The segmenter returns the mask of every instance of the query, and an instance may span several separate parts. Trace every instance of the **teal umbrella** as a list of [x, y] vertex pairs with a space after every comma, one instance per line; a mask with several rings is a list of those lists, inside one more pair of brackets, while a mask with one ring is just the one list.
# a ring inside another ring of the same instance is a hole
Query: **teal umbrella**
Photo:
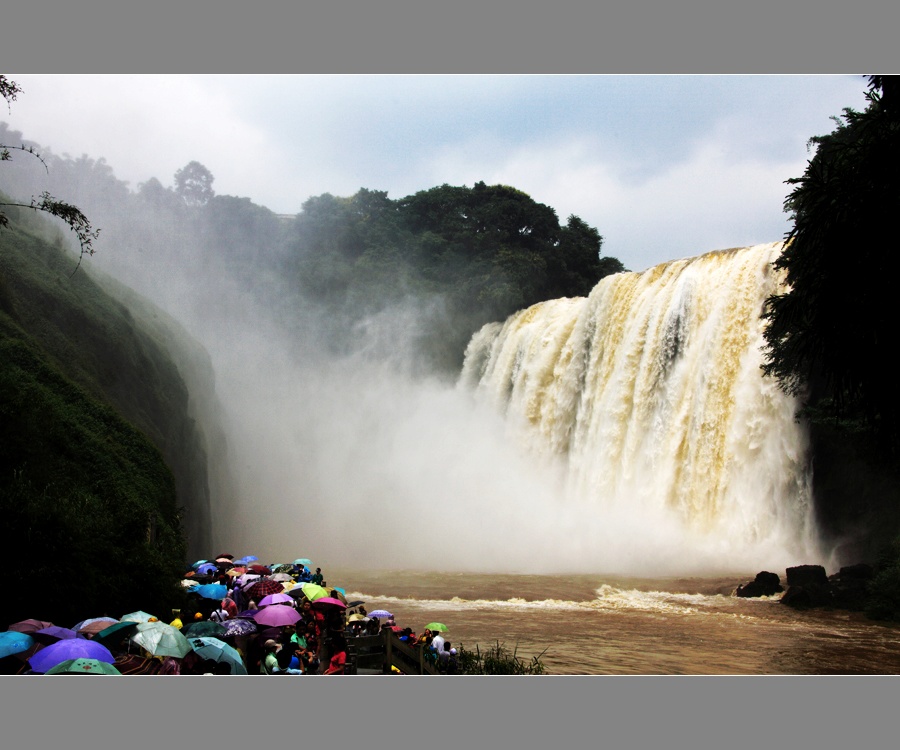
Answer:
[[0, 658], [26, 651], [35, 644], [35, 640], [30, 634], [16, 631], [0, 632]]
[[120, 621], [109, 626], [95, 635], [92, 640], [100, 643], [108, 647], [117, 644], [135, 630], [140, 623], [136, 621]]
[[224, 642], [215, 638], [202, 637], [188, 639], [191, 647], [201, 658], [214, 660], [218, 663], [225, 662], [230, 666], [232, 675], [248, 675], [247, 671], [242, 658], [236, 649]]
[[313, 562], [309, 559], [305, 558], [299, 558], [295, 560], [294, 559], [293, 564], [296, 565], [311, 565], [312, 563]]

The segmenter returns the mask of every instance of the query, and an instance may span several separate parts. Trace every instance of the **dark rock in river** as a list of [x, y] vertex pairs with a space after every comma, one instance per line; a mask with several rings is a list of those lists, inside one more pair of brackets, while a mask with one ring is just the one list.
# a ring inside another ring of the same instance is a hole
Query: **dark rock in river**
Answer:
[[759, 572], [753, 581], [746, 584], [739, 585], [734, 594], [739, 597], [752, 597], [769, 596], [784, 591], [784, 589], [777, 574], [766, 571]]
[[781, 600], [782, 603], [797, 608], [803, 608], [829, 606], [834, 606], [834, 599], [832, 587], [826, 575], [824, 567], [817, 565], [804, 565], [788, 568], [786, 572], [788, 588]]

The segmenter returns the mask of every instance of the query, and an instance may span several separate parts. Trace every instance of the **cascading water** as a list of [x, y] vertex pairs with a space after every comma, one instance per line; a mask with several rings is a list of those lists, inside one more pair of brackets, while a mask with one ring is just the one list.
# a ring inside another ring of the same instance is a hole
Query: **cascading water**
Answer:
[[639, 547], [650, 565], [669, 562], [679, 569], [708, 566], [762, 568], [821, 561], [811, 514], [811, 481], [806, 430], [795, 419], [796, 403], [762, 374], [763, 302], [781, 283], [771, 265], [783, 247], [779, 242], [664, 263], [641, 273], [622, 273], [602, 279], [587, 298], [561, 299], [540, 303], [479, 331], [469, 344], [460, 383], [505, 413], [511, 434], [522, 440], [537, 462], [563, 466], [566, 511], [574, 544], [615, 547], [622, 554]]

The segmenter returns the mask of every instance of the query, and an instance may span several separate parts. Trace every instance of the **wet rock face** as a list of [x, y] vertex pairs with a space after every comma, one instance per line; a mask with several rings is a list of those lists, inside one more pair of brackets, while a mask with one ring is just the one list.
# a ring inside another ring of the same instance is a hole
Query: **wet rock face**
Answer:
[[744, 584], [738, 586], [735, 595], [741, 597], [751, 597], [770, 596], [785, 591], [777, 574], [766, 571], [762, 571], [756, 575], [754, 581]]

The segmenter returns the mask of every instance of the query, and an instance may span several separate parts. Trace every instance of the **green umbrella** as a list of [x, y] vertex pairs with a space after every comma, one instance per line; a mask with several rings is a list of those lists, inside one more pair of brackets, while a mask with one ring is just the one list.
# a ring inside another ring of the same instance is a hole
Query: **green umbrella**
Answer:
[[122, 616], [119, 621], [132, 621], [140, 623], [144, 623], [152, 621], [158, 621], [158, 618], [151, 614], [144, 611], [137, 611]]
[[188, 638], [203, 637], [209, 636], [214, 637], [221, 635], [225, 632], [225, 627], [221, 623], [209, 620], [203, 620], [197, 622], [191, 623], [183, 628], [181, 632]]
[[139, 624], [130, 640], [143, 648], [153, 656], [170, 656], [182, 659], [191, 649], [190, 644], [185, 636], [175, 627], [159, 622], [148, 622]]
[[77, 658], [63, 661], [53, 667], [45, 672], [46, 675], [57, 674], [86, 674], [109, 675], [121, 675], [121, 672], [111, 664], [96, 659], [86, 658]]
[[433, 632], [447, 632], [449, 629], [445, 624], [437, 622], [433, 622], [426, 625], [425, 628]]
[[330, 591], [319, 585], [309, 582], [301, 584], [301, 587], [300, 587], [307, 599], [312, 602], [320, 598], [330, 596]]

